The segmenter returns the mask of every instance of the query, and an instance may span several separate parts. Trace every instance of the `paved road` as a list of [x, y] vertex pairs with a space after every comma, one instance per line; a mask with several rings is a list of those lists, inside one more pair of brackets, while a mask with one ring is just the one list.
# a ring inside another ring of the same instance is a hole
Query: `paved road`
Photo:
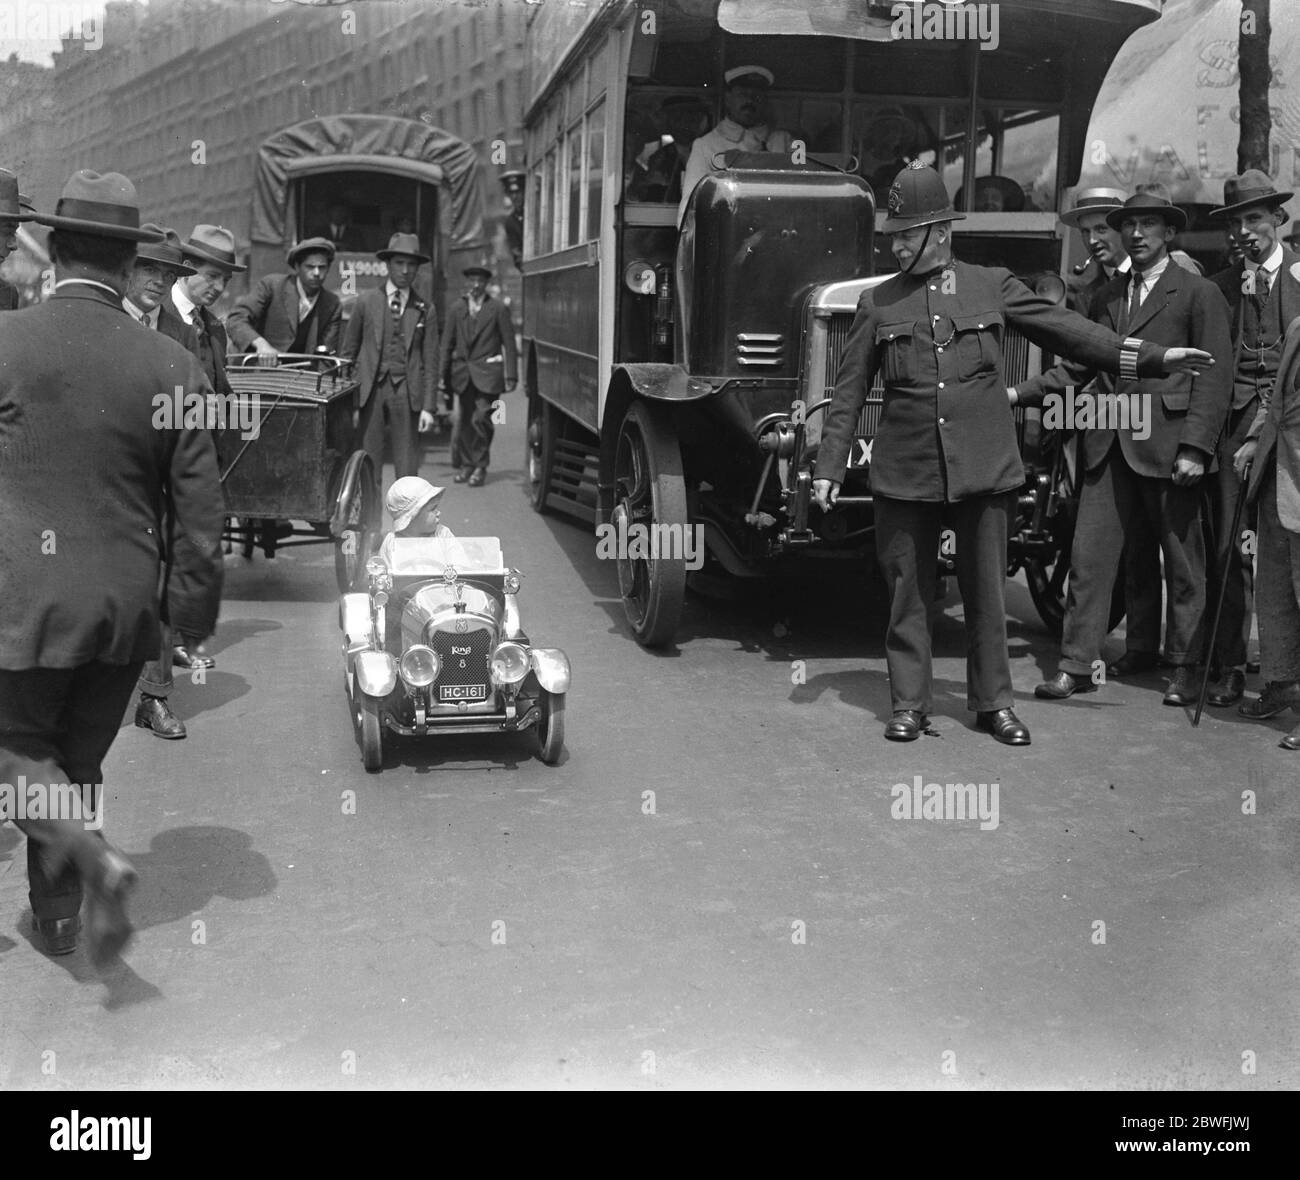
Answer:
[[[531, 637], [566, 649], [574, 665], [565, 762], [543, 767], [525, 737], [400, 742], [380, 775], [363, 773], [344, 704], [330, 556], [324, 548], [230, 563], [215, 671], [174, 698], [191, 736], [170, 744], [126, 724], [107, 762], [107, 830], [140, 868], [139, 937], [116, 973], [98, 979], [81, 954], [49, 961], [30, 944], [22, 840], [11, 826], [0, 832], [0, 1086], [37, 1088], [502, 1086], [662, 1088], [748, 1086], [1273, 1088], [1300, 1084], [1296, 1003], [1300, 757], [1275, 748], [1290, 719], [1261, 727], [1215, 712], [1194, 732], [1184, 712], [1161, 707], [1159, 675], [1060, 705], [1034, 702], [1031, 691], [1055, 658], [1022, 585], [1011, 590], [1013, 675], [1033, 747], [1010, 750], [971, 729], [965, 712], [960, 603], [953, 594], [938, 625], [938, 735], [897, 746], [879, 736], [889, 708], [877, 604], [833, 586], [728, 604], [693, 599], [679, 649], [650, 655], [625, 637], [614, 569], [595, 559], [588, 531], [529, 511], [521, 474], [522, 422], [506, 424], [488, 486], [449, 492], [443, 518], [458, 534], [495, 533], [526, 578], [520, 605]], [[897, 818], [893, 786], [920, 783], [998, 784], [996, 821]], [[450, 477], [441, 448], [425, 469], [439, 483]]]

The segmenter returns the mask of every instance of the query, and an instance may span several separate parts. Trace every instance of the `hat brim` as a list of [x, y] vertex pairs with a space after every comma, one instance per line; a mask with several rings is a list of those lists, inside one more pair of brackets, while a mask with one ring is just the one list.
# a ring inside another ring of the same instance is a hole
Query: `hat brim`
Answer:
[[136, 242], [160, 243], [165, 240], [165, 236], [155, 232], [107, 223], [47, 214], [35, 214], [30, 219], [40, 224], [56, 229], [61, 229], [85, 234], [89, 236], [105, 237]]
[[1223, 206], [1210, 211], [1207, 215], [1209, 219], [1219, 219], [1229, 216], [1233, 213], [1255, 206], [1262, 205], [1275, 208], [1282, 208], [1285, 220], [1289, 220], [1289, 214], [1282, 206], [1296, 194], [1290, 192], [1281, 192], [1254, 199], [1240, 202], [1231, 205]]
[[445, 493], [445, 489], [435, 489], [419, 500], [399, 516], [394, 518], [394, 531], [399, 532], [408, 526], [422, 510], [430, 504], [438, 502]]
[[462, 277], [468, 277], [481, 276], [487, 279], [493, 278], [492, 273], [488, 268], [473, 267], [462, 270]]
[[179, 262], [163, 259], [137, 251], [136, 261], [148, 261], [171, 270], [179, 277], [187, 277], [198, 273], [194, 268]]
[[1096, 214], [1107, 215], [1111, 212], [1123, 209], [1123, 205], [1119, 203], [1099, 203], [1097, 204], [1074, 208], [1060, 215], [1060, 220], [1065, 224], [1077, 229], [1080, 221], [1085, 215]]
[[431, 262], [431, 257], [422, 254], [405, 251], [399, 251], [384, 249], [376, 252], [375, 257], [382, 261], [387, 261], [392, 258], [400, 256], [413, 258], [422, 264]]
[[1127, 217], [1136, 213], [1159, 215], [1179, 233], [1186, 229], [1188, 219], [1186, 212], [1177, 206], [1145, 205], [1126, 205], [1106, 215], [1106, 222], [1113, 229], [1120, 230], [1123, 222]]
[[939, 213], [927, 214], [921, 214], [905, 217], [888, 217], [881, 228], [883, 233], [894, 233], [901, 232], [911, 229], [945, 222], [966, 219], [966, 213], [954, 211], [948, 211]]
[[241, 273], [247, 271], [248, 267], [240, 264], [230, 262], [223, 258], [213, 255], [202, 248], [192, 243], [186, 243], [182, 245], [182, 254], [198, 258], [203, 262], [218, 266], [229, 273]]

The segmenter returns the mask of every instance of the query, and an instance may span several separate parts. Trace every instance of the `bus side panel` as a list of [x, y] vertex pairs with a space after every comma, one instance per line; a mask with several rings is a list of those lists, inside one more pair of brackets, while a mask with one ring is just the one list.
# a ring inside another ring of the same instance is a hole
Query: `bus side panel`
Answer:
[[599, 396], [598, 330], [599, 326], [599, 267], [582, 265], [524, 276], [525, 336], [533, 340], [536, 354], [538, 393], [592, 431], [596, 432]]

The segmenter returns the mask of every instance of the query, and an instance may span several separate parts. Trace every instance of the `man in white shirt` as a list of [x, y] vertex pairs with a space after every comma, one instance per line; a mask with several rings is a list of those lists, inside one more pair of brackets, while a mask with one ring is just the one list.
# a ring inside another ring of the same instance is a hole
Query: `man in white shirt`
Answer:
[[721, 154], [735, 150], [750, 152], [789, 152], [793, 140], [789, 132], [772, 128], [767, 122], [767, 92], [774, 82], [772, 71], [760, 66], [744, 65], [725, 72], [724, 117], [715, 128], [694, 140], [682, 181], [682, 195], [677, 224], [682, 224], [694, 187], [706, 176], [723, 168]]

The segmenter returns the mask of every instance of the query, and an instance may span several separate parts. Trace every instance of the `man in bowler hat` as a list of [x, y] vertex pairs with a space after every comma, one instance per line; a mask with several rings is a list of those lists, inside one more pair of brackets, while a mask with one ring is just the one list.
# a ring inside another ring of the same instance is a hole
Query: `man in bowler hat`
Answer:
[[342, 332], [342, 316], [339, 298], [323, 285], [336, 253], [334, 242], [320, 236], [299, 242], [286, 255], [292, 273], [264, 276], [249, 292], [238, 300], [226, 318], [226, 331], [237, 348], [256, 351], [260, 363], [276, 365], [279, 352], [337, 354]]
[[[35, 220], [53, 228], [48, 242], [57, 280], [50, 300], [0, 318], [0, 607], [0, 783], [72, 784], [84, 801], [102, 780], [102, 767], [144, 663], [158, 653], [160, 537], [165, 499], [196, 554], [186, 582], [171, 593], [211, 603], [210, 589], [220, 584], [221, 494], [214, 446], [206, 428], [154, 426], [154, 396], [172, 397], [176, 387], [205, 398], [211, 388], [194, 356], [159, 332], [143, 333], [121, 306], [138, 243], [162, 238], [141, 228], [135, 189], [124, 175], [79, 171], [68, 180], [54, 214], [38, 214]], [[62, 814], [46, 818], [14, 817], [27, 836], [30, 897], [38, 939], [48, 954], [68, 954], [76, 948], [84, 888], [87, 892], [88, 950], [101, 967], [121, 951], [132, 933], [124, 904], [137, 876], [128, 861], [78, 818]]]
[[945, 523], [955, 529], [957, 576], [964, 603], [968, 641], [967, 707], [976, 713], [976, 725], [1006, 745], [1028, 745], [1031, 734], [1012, 709], [1013, 694], [1006, 636], [1005, 589], [1008, 535], [1024, 475], [1011, 408], [1013, 397], [1002, 378], [1000, 342], [1004, 325], [1013, 325], [1046, 350], [1083, 359], [1103, 370], [1155, 373], [1167, 368], [1195, 370], [1213, 362], [1195, 349], [1169, 349], [1121, 337], [1033, 292], [1005, 269], [974, 266], [952, 258], [951, 223], [965, 216], [955, 211], [936, 171], [915, 162], [899, 172], [889, 194], [885, 230], [902, 271], [861, 294], [823, 429], [813, 485], [818, 504], [827, 512], [838, 496], [863, 404], [877, 372], [884, 371], [884, 404], [873, 450], [872, 480], [877, 555], [891, 599], [886, 645], [893, 713], [884, 736], [897, 741], [914, 741], [927, 728], [932, 699], [931, 641], [927, 613], [936, 593], [938, 540]]

